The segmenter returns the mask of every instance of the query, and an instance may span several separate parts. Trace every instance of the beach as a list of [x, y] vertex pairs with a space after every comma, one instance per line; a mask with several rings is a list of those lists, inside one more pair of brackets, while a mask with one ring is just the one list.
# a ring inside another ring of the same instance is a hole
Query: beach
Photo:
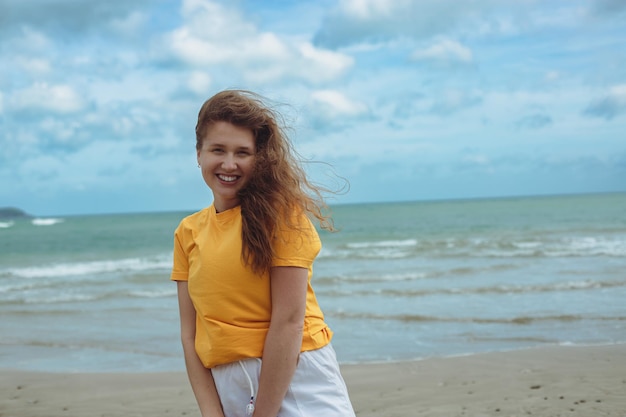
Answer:
[[[471, 416], [546, 416], [555, 417], [626, 416], [626, 344], [597, 346], [549, 346], [505, 352], [496, 352], [444, 358], [436, 357], [413, 361], [344, 365], [342, 370], [358, 417], [406, 417], [417, 416], [440, 417]], [[127, 373], [51, 373], [3, 370], [0, 374], [0, 416], [5, 417], [135, 417], [199, 416], [185, 372]]]
[[[626, 416], [626, 275], [626, 194], [347, 205], [332, 207], [338, 233], [319, 232], [324, 245], [315, 263], [312, 284], [333, 333], [333, 341], [358, 417], [605, 416]], [[173, 231], [187, 212], [24, 218], [0, 224], [0, 417], [199, 416], [186, 376], [180, 340], [176, 286], [170, 280]]]

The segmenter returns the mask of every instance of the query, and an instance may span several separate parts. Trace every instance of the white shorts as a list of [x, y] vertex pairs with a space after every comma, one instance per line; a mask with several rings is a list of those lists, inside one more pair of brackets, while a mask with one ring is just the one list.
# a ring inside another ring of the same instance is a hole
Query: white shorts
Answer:
[[[330, 344], [317, 350], [300, 353], [298, 365], [280, 409], [277, 417], [355, 417], [346, 386], [340, 372], [334, 349]], [[246, 408], [250, 402], [251, 391], [256, 395], [261, 367], [261, 360], [257, 358], [244, 360], [223, 365], [212, 368], [212, 373], [222, 405], [225, 417], [247, 417]]]

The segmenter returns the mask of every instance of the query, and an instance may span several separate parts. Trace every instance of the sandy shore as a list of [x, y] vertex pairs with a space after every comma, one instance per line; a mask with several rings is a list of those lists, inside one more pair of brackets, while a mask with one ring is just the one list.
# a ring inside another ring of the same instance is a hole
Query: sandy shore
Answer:
[[[389, 364], [349, 365], [342, 368], [358, 417], [398, 417], [427, 416], [431, 417], [534, 416], [560, 417], [626, 416], [626, 345], [588, 347], [550, 347], [511, 352], [482, 354], [455, 358], [435, 358], [418, 361]], [[59, 374], [1, 370], [0, 375], [0, 417], [71, 417], [198, 416], [194, 400], [184, 373], [108, 374]]]

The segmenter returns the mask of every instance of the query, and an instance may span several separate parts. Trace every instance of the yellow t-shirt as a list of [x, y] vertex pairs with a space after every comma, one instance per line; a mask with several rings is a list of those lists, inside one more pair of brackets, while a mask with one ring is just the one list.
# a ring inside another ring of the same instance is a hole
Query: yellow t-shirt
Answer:
[[[174, 257], [171, 281], [188, 281], [189, 294], [196, 310], [196, 332], [195, 345], [196, 351], [204, 366], [208, 368], [246, 358], [261, 357], [271, 317], [270, 278], [268, 273], [259, 276], [243, 263], [241, 257], [242, 241], [241, 237], [242, 221], [240, 205], [218, 214], [213, 205], [183, 219], [176, 230], [174, 241]], [[308, 272], [308, 283], [302, 345], [301, 351], [318, 349], [328, 344], [332, 337], [332, 332], [326, 324], [311, 285], [312, 265], [321, 248], [320, 238], [311, 222], [304, 214], [297, 219], [298, 230], [281, 230], [274, 241], [275, 258], [272, 266], [290, 266], [306, 268]]]

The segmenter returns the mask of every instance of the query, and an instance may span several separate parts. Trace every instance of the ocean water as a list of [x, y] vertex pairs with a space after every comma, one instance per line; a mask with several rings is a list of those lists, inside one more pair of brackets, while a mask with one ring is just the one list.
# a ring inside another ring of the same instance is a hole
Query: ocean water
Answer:
[[[341, 363], [391, 361], [517, 349], [548, 344], [606, 344], [626, 342], [626, 194], [594, 195], [349, 205], [332, 207], [338, 233], [321, 232], [323, 248], [314, 267], [313, 285], [335, 335], [333, 343]], [[178, 316], [175, 284], [169, 281], [173, 229], [188, 212], [68, 217], [0, 221], [0, 368], [54, 371], [160, 371], [184, 369], [178, 331]]]

